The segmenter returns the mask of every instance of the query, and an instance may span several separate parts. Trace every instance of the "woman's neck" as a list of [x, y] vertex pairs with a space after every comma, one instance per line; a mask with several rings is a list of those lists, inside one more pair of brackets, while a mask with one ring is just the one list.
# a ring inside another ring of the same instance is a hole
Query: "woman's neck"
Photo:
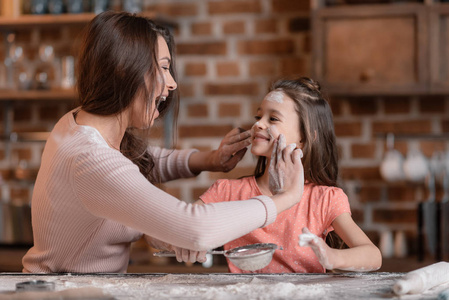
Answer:
[[94, 114], [81, 110], [76, 113], [75, 122], [79, 125], [89, 126], [97, 129], [102, 136], [112, 149], [120, 149], [120, 145], [124, 135], [126, 128], [127, 121], [125, 119], [123, 114], [118, 116], [113, 115], [105, 116]]

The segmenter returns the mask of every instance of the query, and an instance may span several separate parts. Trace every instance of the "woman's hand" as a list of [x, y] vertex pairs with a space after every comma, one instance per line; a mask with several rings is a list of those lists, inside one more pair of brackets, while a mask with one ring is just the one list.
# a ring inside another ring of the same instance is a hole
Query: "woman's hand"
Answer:
[[202, 171], [206, 171], [227, 172], [233, 169], [246, 153], [248, 147], [251, 143], [251, 134], [249, 130], [247, 131], [241, 128], [234, 128], [224, 137], [217, 150], [206, 152], [197, 152], [192, 154], [189, 160], [189, 167], [192, 172], [196, 174], [200, 173]]
[[[302, 149], [296, 148], [296, 144], [285, 145], [285, 137], [281, 133], [274, 143], [268, 171], [269, 173], [269, 188], [272, 194], [278, 209], [278, 213], [286, 209], [299, 202], [302, 197], [304, 189], [304, 172], [301, 160], [302, 156]], [[276, 137], [277, 132], [274, 126], [272, 126], [273, 128], [271, 133]], [[282, 197], [277, 197], [275, 196], [286, 195]]]
[[304, 227], [302, 231], [303, 232], [299, 237], [299, 245], [302, 247], [311, 247], [313, 251], [317, 257], [320, 263], [325, 269], [330, 270], [334, 268], [332, 252], [333, 249], [328, 246], [325, 241], [314, 234], [310, 232], [308, 228]]
[[177, 261], [180, 262], [189, 262], [193, 263], [197, 261], [202, 263], [206, 261], [206, 251], [195, 251], [182, 248], [178, 247], [172, 245], [146, 235], [144, 237], [147, 243], [152, 247], [156, 249], [162, 250], [171, 251], [175, 252]]

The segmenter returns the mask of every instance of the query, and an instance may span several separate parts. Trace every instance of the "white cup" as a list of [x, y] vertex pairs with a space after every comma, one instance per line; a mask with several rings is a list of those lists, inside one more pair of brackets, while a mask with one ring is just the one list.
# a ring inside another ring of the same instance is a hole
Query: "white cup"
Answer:
[[421, 152], [420, 150], [416, 149], [411, 149], [408, 153], [403, 166], [406, 179], [412, 182], [423, 182], [429, 172], [429, 164], [425, 156]]
[[384, 158], [380, 166], [380, 172], [383, 178], [387, 181], [392, 182], [404, 180], [403, 162], [404, 160], [402, 154], [398, 151], [394, 149], [389, 149], [386, 153]]

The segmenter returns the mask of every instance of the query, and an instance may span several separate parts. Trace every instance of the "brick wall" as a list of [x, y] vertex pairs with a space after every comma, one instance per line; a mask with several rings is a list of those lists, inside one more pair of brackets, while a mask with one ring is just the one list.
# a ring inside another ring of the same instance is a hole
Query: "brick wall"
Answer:
[[[181, 99], [176, 148], [216, 149], [225, 133], [235, 126], [250, 128], [257, 106], [263, 97], [270, 82], [279, 77], [292, 74], [310, 76], [310, 30], [308, 1], [266, 0], [231, 0], [213, 1], [191, 0], [154, 0], [145, 2], [145, 10], [156, 10], [180, 25], [175, 31], [178, 52], [177, 61]], [[432, 134], [449, 133], [449, 98], [440, 96], [410, 97], [331, 97], [331, 103], [335, 118], [335, 125], [340, 152], [341, 184], [349, 196], [354, 218], [376, 243], [382, 230], [404, 230], [409, 238], [410, 248], [414, 252], [413, 242], [416, 234], [416, 209], [418, 201], [427, 196], [424, 185], [405, 183], [389, 184], [380, 178], [379, 167], [385, 148], [385, 140], [382, 135], [389, 132], [400, 134]], [[49, 130], [59, 117], [72, 106], [68, 103], [57, 104], [53, 103], [14, 104], [14, 131]], [[256, 159], [249, 152], [236, 170], [226, 173], [202, 173], [197, 178], [172, 182], [165, 185], [166, 190], [174, 195], [187, 201], [196, 200], [217, 178], [235, 178], [252, 173]], [[62, 52], [69, 49], [78, 28], [54, 28], [43, 31], [34, 31], [22, 33], [23, 41], [36, 45], [42, 40], [50, 40], [58, 44]], [[405, 156], [410, 146], [420, 146], [425, 155], [430, 156], [435, 149], [449, 149], [448, 141], [440, 139], [399, 139], [395, 145]], [[42, 144], [13, 144], [16, 157], [38, 165]], [[18, 197], [26, 198], [30, 190], [28, 186], [19, 185], [10, 192]], [[0, 147], [0, 168], [4, 174], [10, 165], [4, 154], [5, 143]], [[2, 103], [0, 110], [5, 111]]]

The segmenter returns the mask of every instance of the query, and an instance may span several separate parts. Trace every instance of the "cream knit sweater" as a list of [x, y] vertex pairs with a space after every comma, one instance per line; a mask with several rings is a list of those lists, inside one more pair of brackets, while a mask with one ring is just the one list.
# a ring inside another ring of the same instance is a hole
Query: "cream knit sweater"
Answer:
[[[183, 248], [198, 250], [206, 250], [222, 245], [255, 229], [272, 223], [276, 217], [276, 207], [270, 197], [260, 196], [249, 200], [203, 205], [187, 204], [171, 196], [148, 182], [133, 163], [118, 151], [110, 147], [95, 128], [77, 125], [74, 119], [73, 111], [68, 113], [57, 123], [48, 140], [43, 153], [41, 166], [35, 185], [32, 201], [32, 220], [34, 239], [34, 245], [23, 258], [23, 272], [126, 272], [128, 264], [130, 244], [144, 235], [148, 239], [153, 238]], [[188, 159], [193, 150], [170, 150], [153, 147], [149, 149], [157, 159], [155, 168], [160, 174], [163, 181], [193, 176], [188, 167]]]

